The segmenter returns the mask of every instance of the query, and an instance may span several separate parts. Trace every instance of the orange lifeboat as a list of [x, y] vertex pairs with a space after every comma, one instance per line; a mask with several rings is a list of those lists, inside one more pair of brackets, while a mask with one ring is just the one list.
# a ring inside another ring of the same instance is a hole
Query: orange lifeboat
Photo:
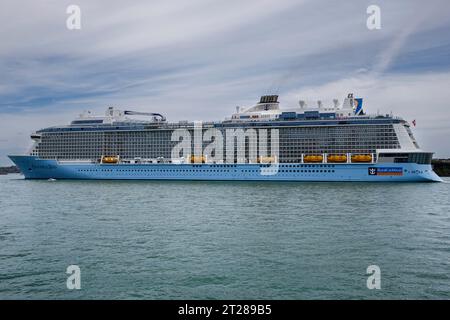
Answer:
[[304, 162], [310, 163], [314, 163], [323, 162], [323, 156], [321, 155], [305, 155], [303, 159]]
[[352, 162], [356, 162], [363, 163], [372, 162], [372, 156], [369, 154], [356, 154], [351, 156], [351, 160]]
[[102, 156], [101, 161], [101, 163], [112, 164], [117, 164], [119, 161], [119, 157], [117, 156]]
[[259, 158], [258, 156], [257, 162], [260, 163], [275, 163], [276, 161], [276, 157], [272, 156], [260, 156]]
[[190, 160], [191, 163], [205, 163], [206, 161], [206, 157], [202, 155], [200, 156], [191, 155]]
[[334, 154], [332, 155], [328, 155], [327, 158], [327, 162], [334, 163], [343, 163], [347, 162], [347, 156], [345, 155]]

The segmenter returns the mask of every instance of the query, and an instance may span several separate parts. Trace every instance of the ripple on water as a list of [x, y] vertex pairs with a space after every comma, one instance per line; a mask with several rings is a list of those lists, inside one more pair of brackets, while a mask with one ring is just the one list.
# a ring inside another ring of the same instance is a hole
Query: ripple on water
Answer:
[[[71, 299], [89, 298], [134, 299], [299, 299], [448, 298], [450, 291], [449, 267], [450, 255], [450, 184], [287, 183], [231, 182], [62, 181], [26, 181], [3, 175], [0, 179], [0, 298]], [[65, 289], [66, 267], [71, 264], [79, 265], [82, 271], [82, 290], [73, 293]], [[382, 290], [375, 292], [366, 289], [366, 268], [373, 264], [380, 266], [382, 277]]]

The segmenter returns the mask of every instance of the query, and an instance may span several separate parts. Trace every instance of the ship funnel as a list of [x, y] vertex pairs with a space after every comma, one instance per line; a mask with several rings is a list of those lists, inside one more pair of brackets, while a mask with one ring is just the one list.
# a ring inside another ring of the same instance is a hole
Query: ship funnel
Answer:
[[322, 101], [320, 100], [318, 100], [317, 103], [319, 109], [322, 108]]
[[278, 103], [278, 95], [264, 95], [266, 96], [262, 96], [259, 103]]

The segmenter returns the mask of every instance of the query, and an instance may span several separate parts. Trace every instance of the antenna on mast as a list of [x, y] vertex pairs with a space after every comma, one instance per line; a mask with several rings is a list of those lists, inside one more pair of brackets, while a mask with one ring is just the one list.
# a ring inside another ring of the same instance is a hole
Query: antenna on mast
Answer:
[[300, 100], [299, 103], [300, 107], [303, 109], [305, 105], [305, 101], [304, 100]]
[[334, 108], [337, 109], [339, 104], [339, 100], [337, 99], [333, 99]]
[[323, 108], [322, 107], [322, 101], [320, 100], [318, 100], [317, 103], [319, 109]]

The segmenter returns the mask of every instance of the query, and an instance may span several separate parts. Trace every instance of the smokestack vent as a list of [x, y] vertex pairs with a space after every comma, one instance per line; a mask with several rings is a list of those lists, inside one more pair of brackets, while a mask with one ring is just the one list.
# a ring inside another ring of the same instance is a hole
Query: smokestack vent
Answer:
[[264, 95], [266, 96], [262, 96], [259, 103], [278, 103], [278, 95]]

